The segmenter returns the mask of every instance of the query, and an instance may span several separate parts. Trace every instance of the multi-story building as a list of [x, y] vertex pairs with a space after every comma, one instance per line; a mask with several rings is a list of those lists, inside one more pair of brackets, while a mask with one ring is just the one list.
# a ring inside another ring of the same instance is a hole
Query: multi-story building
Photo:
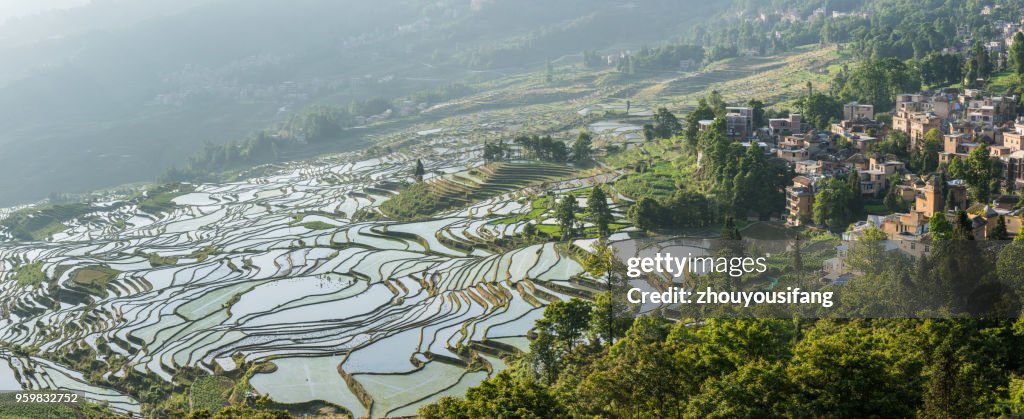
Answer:
[[970, 152], [981, 146], [982, 143], [971, 141], [971, 138], [968, 134], [960, 133], [948, 134], [943, 136], [943, 146], [939, 156], [940, 163], [950, 163], [954, 158], [961, 157], [967, 157]]
[[886, 157], [877, 154], [870, 157], [868, 170], [858, 172], [861, 180], [861, 194], [876, 197], [888, 188], [889, 178], [905, 171], [905, 164], [899, 161], [886, 159]]
[[787, 220], [788, 224], [794, 226], [809, 224], [812, 220], [815, 188], [814, 182], [811, 178], [804, 176], [798, 176], [793, 179], [793, 184], [786, 188], [787, 204], [788, 215]]
[[841, 121], [830, 125], [830, 130], [832, 134], [846, 136], [863, 135], [873, 131], [878, 132], [884, 129], [884, 127], [882, 123], [872, 120], [849, 120], [845, 119]]
[[781, 136], [799, 134], [803, 133], [803, 129], [802, 118], [800, 114], [791, 114], [786, 118], [773, 118], [768, 120], [769, 133], [774, 136]]
[[910, 143], [911, 147], [917, 147], [923, 140], [925, 135], [930, 129], [942, 130], [942, 119], [933, 113], [929, 112], [920, 112], [898, 111], [893, 116], [892, 123], [893, 129], [907, 133], [910, 139]]
[[870, 104], [861, 104], [857, 102], [851, 102], [844, 105], [843, 119], [847, 121], [869, 121], [874, 120], [874, 107]]
[[725, 117], [727, 129], [727, 135], [731, 138], [741, 140], [751, 137], [754, 131], [753, 120], [753, 109], [748, 107], [727, 107]]
[[1003, 170], [1003, 184], [1008, 188], [1015, 190], [1021, 190], [1024, 186], [1024, 151], [1017, 151], [1001, 158]]
[[776, 155], [777, 157], [790, 163], [794, 163], [807, 160], [810, 155], [808, 148], [794, 145], [785, 145], [776, 149]]

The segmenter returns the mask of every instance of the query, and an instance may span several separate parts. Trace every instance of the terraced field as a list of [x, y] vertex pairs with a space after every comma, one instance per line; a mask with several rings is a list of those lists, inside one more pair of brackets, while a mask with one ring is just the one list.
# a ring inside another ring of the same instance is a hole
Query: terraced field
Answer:
[[[426, 162], [431, 184], [447, 199], [462, 199], [467, 205], [419, 222], [353, 221], [355, 213], [373, 211], [392, 194], [391, 185], [407, 176], [417, 156], [400, 153], [369, 159], [346, 155], [278, 166], [265, 176], [224, 184], [181, 185], [166, 205], [149, 208], [132, 201], [97, 202], [46, 241], [0, 241], [0, 343], [33, 353], [31, 357], [0, 353], [15, 374], [8, 374], [23, 388], [77, 389], [124, 412], [139, 412], [139, 404], [126, 395], [90, 384], [82, 374], [45, 359], [67, 347], [87, 347], [115, 378], [133, 371], [152, 374], [169, 382], [187, 366], [215, 375], [271, 359], [277, 370], [256, 373], [248, 380], [255, 390], [285, 404], [321, 400], [372, 417], [410, 414], [423, 403], [463, 391], [503, 367], [501, 354], [522, 349], [523, 338], [548, 301], [566, 298], [565, 290], [583, 292], [567, 280], [582, 271], [565, 244], [541, 243], [515, 248], [495, 248], [494, 240], [519, 235], [527, 223], [544, 223], [549, 216], [531, 207], [530, 198], [550, 193], [555, 197], [613, 179], [614, 173], [559, 181], [573, 171], [565, 166], [521, 164], [481, 166], [478, 148], [468, 144], [446, 145], [449, 152]], [[193, 386], [192, 403], [216, 407], [228, 384], [212, 381]], [[45, 279], [20, 283], [12, 279], [19, 267], [39, 263]], [[37, 373], [25, 374], [28, 365]]]
[[570, 178], [574, 170], [563, 164], [537, 163], [494, 163], [482, 166], [468, 172], [445, 175], [430, 182], [430, 186], [440, 200], [454, 201], [456, 206], [465, 206], [477, 201], [520, 189], [525, 185], [545, 184], [551, 182], [557, 182], [563, 179]]

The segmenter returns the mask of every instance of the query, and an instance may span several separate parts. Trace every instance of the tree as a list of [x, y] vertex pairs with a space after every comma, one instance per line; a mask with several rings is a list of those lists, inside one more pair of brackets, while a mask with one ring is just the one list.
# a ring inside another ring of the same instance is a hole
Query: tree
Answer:
[[944, 214], [940, 213], [936, 213], [929, 219], [929, 231], [931, 234], [933, 240], [951, 240], [953, 237], [953, 225], [948, 220]]
[[793, 245], [793, 261], [794, 269], [800, 274], [803, 270], [803, 265], [801, 245], [801, 235], [798, 233], [795, 238]]
[[595, 186], [591, 191], [587, 199], [588, 215], [596, 226], [601, 237], [607, 237], [610, 233], [609, 225], [613, 220], [612, 214], [607, 202], [607, 196], [601, 186]]
[[513, 142], [527, 150], [530, 156], [539, 160], [553, 162], [566, 162], [569, 156], [569, 151], [564, 142], [554, 139], [548, 135], [542, 137], [537, 135], [524, 135], [516, 137]]
[[916, 172], [922, 175], [932, 173], [938, 169], [938, 159], [941, 146], [941, 134], [938, 130], [933, 128], [926, 132], [923, 139], [912, 152], [910, 162], [912, 169]]
[[[731, 185], [718, 185], [731, 191], [731, 201], [733, 212], [738, 216], [746, 216], [752, 212], [756, 212], [760, 217], [764, 218], [783, 207], [785, 200], [784, 191], [793, 176], [784, 164], [766, 159], [762, 149], [756, 146], [746, 147], [739, 159], [739, 163], [732, 178], [723, 183], [731, 181]], [[719, 162], [716, 154], [714, 165], [728, 164], [728, 161]], [[734, 160], [729, 157], [725, 160]]]
[[428, 404], [421, 407], [418, 412], [419, 417], [426, 419], [472, 419], [469, 415], [467, 403], [461, 398], [450, 396], [444, 396], [436, 402], [432, 404]]
[[552, 83], [554, 80], [554, 67], [550, 60], [547, 60], [545, 64], [545, 81], [548, 83]]
[[559, 222], [561, 227], [561, 237], [565, 240], [571, 238], [575, 229], [576, 219], [576, 213], [579, 209], [575, 196], [571, 193], [562, 198], [556, 210], [556, 218]]
[[690, 399], [684, 417], [726, 418], [733, 417], [761, 418], [774, 417], [786, 417], [790, 398], [794, 391], [793, 386], [787, 376], [784, 364], [777, 362], [768, 362], [757, 360], [741, 365], [736, 371], [727, 374], [713, 376], [704, 382], [703, 390]]
[[827, 129], [832, 121], [841, 119], [843, 106], [839, 99], [819, 92], [810, 94], [800, 98], [797, 104], [801, 111], [804, 120], [818, 129]]
[[189, 419], [236, 419], [240, 418], [263, 419], [292, 419], [296, 418], [286, 410], [281, 410], [273, 409], [268, 406], [270, 401], [268, 397], [265, 395], [256, 399], [253, 406], [242, 404], [232, 405], [225, 407], [213, 415], [205, 409], [202, 409], [191, 412], [187, 417]]
[[989, 240], [1003, 241], [1007, 241], [1011, 239], [1010, 238], [1007, 228], [1005, 217], [1002, 215], [1000, 215], [997, 220], [997, 224], [989, 231], [988, 236]]
[[663, 342], [665, 335], [664, 321], [650, 316], [642, 316], [636, 319], [626, 335], [608, 350], [608, 355], [598, 359], [579, 382], [573, 395], [565, 400], [576, 417], [634, 417], [644, 415], [651, 417], [678, 417], [680, 387], [677, 371], [671, 353]]
[[652, 231], [658, 227], [661, 219], [662, 207], [655, 199], [645, 196], [631, 206], [627, 212], [627, 217], [633, 225], [642, 230], [647, 231]]
[[974, 240], [975, 238], [973, 230], [973, 225], [965, 211], [962, 210], [957, 212], [957, 222], [953, 227], [952, 240]]
[[880, 60], [869, 59], [862, 62], [843, 80], [839, 79], [835, 80], [836, 86], [842, 86], [840, 92], [844, 100], [855, 100], [865, 103], [873, 104], [876, 109], [891, 109], [895, 103], [895, 96], [900, 93], [921, 90], [921, 78], [916, 69], [908, 66], [897, 58], [890, 57]]
[[556, 301], [545, 307], [543, 317], [536, 322], [536, 327], [545, 329], [556, 337], [558, 343], [563, 346], [567, 352], [571, 352], [590, 324], [591, 307], [590, 303], [576, 298], [565, 301]]
[[419, 412], [420, 416], [427, 419], [443, 419], [480, 418], [484, 417], [497, 418], [536, 418], [565, 417], [567, 414], [565, 410], [549, 392], [546, 388], [532, 379], [514, 376], [509, 370], [499, 372], [493, 377], [482, 381], [479, 386], [467, 389], [465, 399], [445, 398], [442, 403], [427, 405], [421, 408]]
[[591, 158], [592, 150], [592, 135], [587, 131], [581, 131], [578, 135], [572, 146], [573, 158], [577, 163], [586, 161]]
[[973, 386], [967, 380], [961, 370], [961, 363], [957, 358], [953, 346], [948, 337], [939, 346], [934, 354], [932, 363], [928, 369], [929, 378], [924, 391], [923, 406], [920, 416], [928, 418], [946, 418], [971, 416], [966, 413], [974, 409], [974, 396], [971, 391]]
[[[900, 212], [905, 210], [905, 205], [902, 197], [899, 192], [898, 183], [898, 179], [890, 179], [889, 184], [889, 188], [883, 200], [883, 203], [888, 210], [893, 213]], [[897, 178], [899, 177], [894, 175], [893, 177]]]
[[593, 252], [587, 255], [583, 262], [584, 269], [596, 278], [605, 278], [606, 291], [596, 295], [591, 313], [590, 332], [598, 341], [602, 341], [610, 345], [614, 343], [616, 339], [622, 336], [632, 321], [630, 317], [632, 306], [623, 301], [624, 293], [618, 291], [625, 283], [624, 273], [626, 269], [622, 262], [615, 257], [614, 250], [603, 238], [593, 246]]
[[815, 416], [815, 413], [827, 412], [838, 417], [912, 417], [920, 396], [919, 391], [921, 360], [912, 354], [914, 349], [896, 339], [883, 328], [868, 327], [862, 322], [851, 322], [841, 325], [819, 325], [793, 348], [794, 355], [787, 371], [797, 393], [793, 400], [802, 400], [789, 415], [798, 417]]
[[1024, 74], [1024, 33], [1018, 31], [1013, 37], [1013, 43], [1010, 48], [1009, 55], [1009, 62], [1010, 66], [1019, 77]]
[[759, 100], [752, 99], [749, 100], [747, 105], [752, 109], [753, 115], [753, 123], [755, 128], [760, 127], [766, 126], [767, 122], [765, 116], [765, 103]]
[[715, 112], [710, 106], [705, 98], [700, 98], [696, 107], [686, 115], [685, 122], [686, 122], [684, 136], [691, 145], [696, 145], [698, 138], [699, 126], [699, 122], [703, 120], [709, 120], [715, 118]]
[[996, 270], [999, 278], [1002, 283], [1008, 286], [1019, 295], [1024, 295], [1024, 242], [1020, 238], [1024, 235], [1018, 234], [1016, 239], [1007, 245], [1001, 250], [997, 259]]
[[850, 211], [854, 213], [859, 213], [863, 208], [863, 196], [861, 188], [861, 178], [858, 170], [854, 169], [847, 175], [846, 180], [849, 192], [849, 201]]
[[557, 336], [547, 327], [538, 327], [534, 338], [529, 341], [529, 352], [526, 360], [532, 368], [533, 375], [542, 379], [549, 385], [556, 381], [561, 371], [561, 361], [565, 351], [564, 346], [559, 344]]
[[850, 204], [854, 199], [848, 183], [839, 178], [833, 177], [820, 180], [815, 197], [812, 218], [815, 224], [826, 227], [835, 232], [844, 231], [851, 221], [853, 216]]
[[413, 173], [414, 179], [415, 177], [416, 182], [422, 182], [425, 174], [425, 169], [423, 164], [421, 160], [417, 158], [415, 165]]
[[506, 157], [506, 153], [507, 149], [504, 144], [499, 141], [494, 143], [485, 141], [484, 146], [483, 156], [485, 161], [489, 162], [496, 161], [502, 161]]
[[649, 123], [643, 125], [642, 129], [644, 138], [646, 141], [650, 141], [658, 137], [655, 131], [654, 125]]
[[720, 236], [722, 240], [742, 240], [742, 237], [739, 231], [735, 225], [733, 217], [726, 217], [724, 223]]
[[955, 157], [949, 166], [950, 175], [956, 178], [962, 179], [968, 184], [973, 199], [977, 202], [987, 203], [993, 188], [992, 184], [998, 175], [998, 161], [991, 158], [987, 146], [983, 143], [970, 152], [966, 158]]
[[[884, 154], [892, 154], [905, 161], [910, 155], [910, 139], [906, 132], [900, 131], [892, 131], [887, 135], [885, 139], [880, 142], [872, 146], [872, 151]], [[878, 135], [876, 134], [868, 134], [871, 135]]]
[[654, 132], [658, 139], [659, 138], [666, 139], [674, 136], [681, 132], [682, 126], [674, 114], [668, 111], [667, 108], [662, 107], [657, 110], [654, 116]]
[[925, 56], [919, 63], [919, 67], [923, 82], [931, 86], [949, 86], [961, 82], [964, 76], [963, 71], [963, 63], [959, 56], [952, 54], [944, 54], [933, 51]]

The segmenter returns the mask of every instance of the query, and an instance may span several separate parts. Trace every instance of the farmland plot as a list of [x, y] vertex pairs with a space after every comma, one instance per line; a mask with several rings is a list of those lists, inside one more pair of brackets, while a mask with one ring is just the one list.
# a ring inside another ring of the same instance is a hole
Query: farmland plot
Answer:
[[[607, 174], [512, 190], [418, 222], [360, 221], [355, 215], [372, 212], [393, 193], [395, 182], [408, 178], [415, 156], [397, 153], [369, 159], [340, 156], [278, 166], [270, 175], [222, 184], [187, 185], [165, 210], [150, 212], [129, 200], [89, 214], [89, 221], [73, 219], [64, 230], [41, 242], [0, 241], [0, 343], [31, 349], [32, 358], [0, 353], [0, 365], [31, 365], [42, 374], [9, 374], [0, 367], [0, 382], [28, 389], [51, 388], [74, 389], [127, 413], [139, 412], [138, 403], [127, 396], [90, 384], [80, 373], [46, 360], [63, 348], [87, 345], [103, 363], [115, 355], [126, 363], [108, 372], [121, 377], [128, 368], [168, 380], [185, 366], [213, 373], [235, 369], [234, 358], [249, 362], [273, 361], [277, 371], [256, 373], [250, 380], [254, 389], [289, 404], [320, 399], [372, 417], [413, 413], [417, 406], [448, 394], [458, 394], [505, 365], [498, 357], [477, 358], [490, 368], [471, 370], [466, 350], [472, 342], [501, 338], [520, 343], [549, 300], [567, 297], [544, 284], [562, 283], [583, 270], [559, 245], [541, 243], [508, 251], [487, 247], [494, 239], [520, 234], [529, 221], [499, 222], [532, 211], [526, 197], [552, 191], [566, 194], [610, 179]], [[433, 156], [428, 164], [438, 183], [480, 167], [478, 147], [446, 149], [443, 156]], [[37, 262], [45, 277], [41, 284], [12, 281], [15, 268]]]

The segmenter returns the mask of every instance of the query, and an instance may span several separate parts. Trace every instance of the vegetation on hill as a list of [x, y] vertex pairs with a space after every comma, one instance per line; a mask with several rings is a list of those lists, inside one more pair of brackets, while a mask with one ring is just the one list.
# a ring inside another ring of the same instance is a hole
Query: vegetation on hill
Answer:
[[71, 203], [69, 204], [53, 204], [36, 207], [15, 212], [0, 222], [0, 226], [4, 227], [16, 239], [26, 241], [40, 241], [45, 240], [51, 235], [65, 228], [64, 222], [85, 214], [91, 210], [88, 204]]

